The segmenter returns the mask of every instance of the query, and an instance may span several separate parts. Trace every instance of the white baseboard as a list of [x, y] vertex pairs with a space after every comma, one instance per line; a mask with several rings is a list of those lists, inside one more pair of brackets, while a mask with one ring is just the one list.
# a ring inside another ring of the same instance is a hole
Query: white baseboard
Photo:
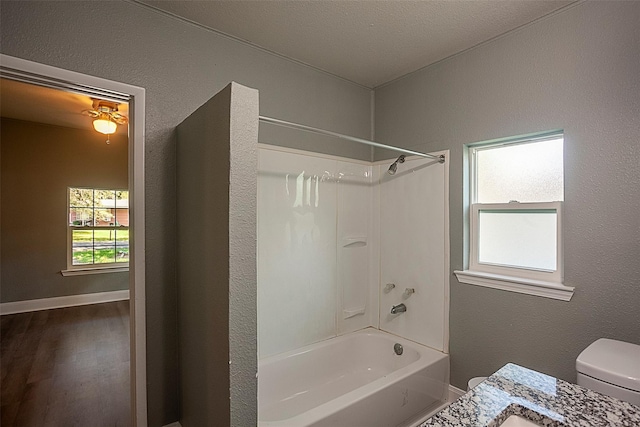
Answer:
[[164, 426], [162, 427], [182, 427], [180, 423], [179, 422], [175, 422]]
[[122, 290], [118, 291], [114, 291], [75, 295], [21, 301], [9, 302], [0, 304], [0, 314], [2, 315], [44, 310], [84, 305], [118, 301], [125, 300], [129, 300], [129, 290]]

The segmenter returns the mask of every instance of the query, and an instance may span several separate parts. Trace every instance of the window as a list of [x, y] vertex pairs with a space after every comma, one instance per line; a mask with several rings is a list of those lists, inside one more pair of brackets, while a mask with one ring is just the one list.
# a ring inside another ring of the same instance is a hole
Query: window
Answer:
[[460, 282], [567, 300], [571, 298], [573, 288], [563, 286], [562, 243], [562, 203], [564, 198], [563, 133], [555, 133], [472, 145], [468, 147], [470, 203], [469, 216], [469, 268], [464, 271], [455, 271]]
[[129, 259], [129, 213], [128, 190], [113, 190], [82, 188], [68, 188], [68, 270], [63, 273], [86, 271], [90, 273], [112, 271], [127, 271]]

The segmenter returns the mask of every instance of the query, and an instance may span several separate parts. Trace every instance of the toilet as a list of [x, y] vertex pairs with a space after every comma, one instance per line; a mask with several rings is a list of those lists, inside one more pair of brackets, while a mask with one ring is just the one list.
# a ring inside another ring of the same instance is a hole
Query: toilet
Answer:
[[577, 380], [578, 385], [621, 400], [640, 406], [640, 345], [610, 339], [600, 338], [581, 352], [576, 360]]
[[482, 382], [488, 378], [489, 377], [473, 377], [475, 378], [471, 378], [468, 382], [468, 386], [467, 391], [469, 391], [477, 386]]

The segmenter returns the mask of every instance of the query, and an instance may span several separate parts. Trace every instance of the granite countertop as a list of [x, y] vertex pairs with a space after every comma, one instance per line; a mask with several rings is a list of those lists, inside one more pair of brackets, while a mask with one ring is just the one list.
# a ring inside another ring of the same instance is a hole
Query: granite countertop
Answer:
[[498, 426], [511, 415], [519, 415], [540, 425], [549, 427], [564, 426], [570, 427], [577, 426], [583, 427], [598, 426], [640, 426], [640, 407], [601, 394], [596, 392], [514, 364], [507, 364], [475, 388], [420, 425], [420, 427], [435, 426], [447, 427], [466, 426], [482, 426], [493, 427]]

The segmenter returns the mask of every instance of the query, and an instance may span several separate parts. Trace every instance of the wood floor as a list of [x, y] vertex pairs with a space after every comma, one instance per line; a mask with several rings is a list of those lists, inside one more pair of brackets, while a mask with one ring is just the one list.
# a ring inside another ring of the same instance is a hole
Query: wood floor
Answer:
[[129, 339], [129, 301], [114, 302], [1, 316], [1, 389], [0, 406], [2, 427], [22, 426], [39, 427], [120, 427], [130, 426]]

